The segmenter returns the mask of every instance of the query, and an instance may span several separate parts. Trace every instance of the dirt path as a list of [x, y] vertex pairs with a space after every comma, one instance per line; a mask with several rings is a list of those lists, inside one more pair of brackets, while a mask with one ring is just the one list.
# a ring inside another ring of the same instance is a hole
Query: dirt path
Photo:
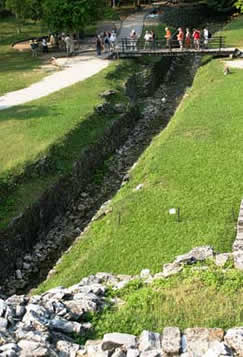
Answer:
[[39, 82], [33, 84], [29, 87], [16, 91], [8, 93], [0, 98], [0, 111], [15, 106], [20, 105], [39, 98], [43, 97], [79, 82], [88, 78], [101, 71], [109, 65], [109, 61], [96, 57], [95, 54], [86, 54], [70, 58], [61, 58], [56, 60], [57, 68], [58, 66], [62, 70], [48, 76]]

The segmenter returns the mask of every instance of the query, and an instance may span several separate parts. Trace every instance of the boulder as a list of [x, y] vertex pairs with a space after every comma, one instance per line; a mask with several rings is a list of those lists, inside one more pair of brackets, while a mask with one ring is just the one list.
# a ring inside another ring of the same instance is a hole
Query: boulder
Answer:
[[50, 357], [52, 356], [51, 352], [47, 346], [45, 345], [40, 344], [40, 343], [28, 340], [20, 340], [22, 341], [18, 342], [18, 347], [20, 348], [20, 352], [19, 356], [22, 357]]
[[144, 330], [141, 334], [139, 338], [139, 349], [140, 351], [144, 351], [159, 350], [161, 347], [160, 335], [159, 333], [155, 333], [148, 331]]
[[235, 252], [233, 253], [234, 265], [236, 269], [243, 270], [243, 251], [238, 251], [240, 252]]
[[215, 263], [217, 266], [221, 266], [223, 267], [229, 260], [232, 256], [232, 253], [224, 253], [220, 254], [216, 254], [215, 259]]
[[162, 357], [162, 352], [158, 350], [152, 350], [150, 351], [145, 351], [141, 352], [140, 357]]
[[163, 266], [163, 270], [162, 274], [164, 278], [166, 278], [172, 275], [176, 274], [181, 271], [182, 271], [183, 267], [182, 265], [175, 263], [167, 263], [169, 264], [164, 264]]
[[76, 357], [76, 355], [80, 348], [80, 345], [71, 343], [63, 340], [59, 340], [56, 345], [56, 348], [59, 353], [59, 357]]
[[108, 98], [115, 95], [116, 93], [117, 95], [117, 91], [115, 90], [107, 90], [99, 95], [103, 98]]
[[104, 337], [101, 348], [102, 348], [103, 351], [111, 350], [118, 347], [122, 346], [131, 347], [135, 347], [136, 345], [136, 336], [128, 334], [120, 333], [107, 333], [109, 334], [105, 334]]
[[206, 329], [208, 328], [187, 328], [184, 332], [184, 334], [186, 345], [183, 349], [187, 351], [184, 352], [188, 352], [196, 356], [202, 356], [207, 352], [211, 345], [212, 344], [216, 341], [220, 342], [223, 340], [224, 332], [222, 329], [218, 328]]
[[162, 349], [165, 353], [172, 354], [178, 354], [181, 348], [181, 334], [179, 328], [175, 327], [167, 327], [165, 328], [164, 328], [162, 336]]
[[127, 351], [127, 357], [139, 357], [140, 353], [141, 352], [137, 349], [133, 349], [129, 348]]
[[[83, 335], [88, 326], [88, 324], [81, 324], [77, 322], [72, 322], [61, 318], [58, 318], [50, 320], [49, 328], [54, 330], [69, 334], [74, 333], [78, 334], [79, 335]], [[91, 328], [91, 324], [89, 327]]]
[[242, 357], [243, 357], [243, 327], [237, 327], [228, 330], [224, 338], [224, 342], [231, 348], [236, 352], [237, 356]]
[[232, 351], [223, 343], [218, 341], [214, 341], [210, 346], [210, 347], [207, 352], [202, 356], [205, 357], [218, 357], [229, 356], [233, 356]]
[[174, 262], [174, 263], [179, 264], [190, 264], [194, 263], [198, 261], [203, 261], [214, 256], [214, 252], [212, 247], [210, 246], [200, 246], [202, 247], [198, 247], [194, 248], [189, 252], [183, 255], [177, 256]]

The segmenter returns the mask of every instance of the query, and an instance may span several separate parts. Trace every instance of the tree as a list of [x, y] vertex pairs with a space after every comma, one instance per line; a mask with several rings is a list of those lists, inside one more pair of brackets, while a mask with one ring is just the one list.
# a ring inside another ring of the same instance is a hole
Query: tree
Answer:
[[243, 0], [238, 0], [237, 2], [236, 0], [235, 7], [240, 10], [240, 12], [243, 12]]
[[99, 16], [101, 10], [105, 5], [105, 1], [103, 0], [44, 0], [43, 11], [43, 16], [45, 21], [48, 25], [51, 31], [57, 31], [81, 31], [87, 23], [89, 23], [94, 20]]
[[12, 12], [15, 16], [16, 17], [17, 31], [19, 34], [21, 31], [21, 27], [27, 17], [29, 17], [29, 5], [28, 0], [6, 0], [6, 8]]
[[234, 8], [235, 0], [207, 0], [207, 5], [211, 8], [219, 12], [228, 12], [230, 11]]

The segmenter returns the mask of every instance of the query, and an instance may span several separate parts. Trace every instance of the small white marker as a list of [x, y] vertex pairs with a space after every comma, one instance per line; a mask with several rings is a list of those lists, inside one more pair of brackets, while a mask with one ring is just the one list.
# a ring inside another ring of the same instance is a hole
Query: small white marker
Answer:
[[177, 211], [176, 208], [172, 208], [170, 209], [169, 210], [169, 214], [173, 215], [176, 214]]

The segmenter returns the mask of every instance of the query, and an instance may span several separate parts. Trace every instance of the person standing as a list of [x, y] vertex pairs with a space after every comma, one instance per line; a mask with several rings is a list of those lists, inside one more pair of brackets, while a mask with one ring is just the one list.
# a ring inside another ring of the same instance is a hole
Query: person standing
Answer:
[[199, 50], [200, 48], [200, 36], [201, 38], [200, 30], [196, 29], [194, 29], [193, 34], [194, 46], [196, 50]]
[[192, 48], [191, 47], [191, 34], [189, 28], [186, 28], [185, 41], [185, 47], [188, 49]]
[[132, 31], [130, 33], [131, 46], [131, 50], [136, 50], [136, 41], [137, 37], [135, 29], [132, 29]]
[[70, 37], [68, 33], [64, 40], [65, 43], [67, 56], [70, 56], [71, 52], [71, 42], [72, 42]]
[[110, 37], [110, 41], [111, 47], [113, 50], [115, 47], [116, 38], [116, 34], [114, 30], [113, 29]]
[[209, 34], [209, 32], [206, 26], [203, 30], [204, 43], [204, 47], [207, 48], [208, 48]]
[[145, 41], [144, 45], [144, 49], [145, 49], [150, 46], [151, 38], [151, 33], [148, 32], [150, 31], [146, 31], [145, 33], [144, 40]]
[[166, 33], [164, 37], [165, 37], [166, 41], [166, 48], [167, 46], [170, 50], [172, 46], [172, 41], [171, 32], [169, 28], [167, 26], [165, 29]]
[[48, 47], [47, 42], [45, 38], [43, 38], [42, 41], [42, 49], [43, 53], [48, 53]]
[[180, 50], [184, 50], [183, 49], [184, 33], [181, 27], [178, 29], [177, 41], [178, 40], [180, 48]]
[[96, 37], [96, 48], [97, 56], [100, 56], [101, 55], [102, 47], [102, 41], [100, 36], [98, 34]]

